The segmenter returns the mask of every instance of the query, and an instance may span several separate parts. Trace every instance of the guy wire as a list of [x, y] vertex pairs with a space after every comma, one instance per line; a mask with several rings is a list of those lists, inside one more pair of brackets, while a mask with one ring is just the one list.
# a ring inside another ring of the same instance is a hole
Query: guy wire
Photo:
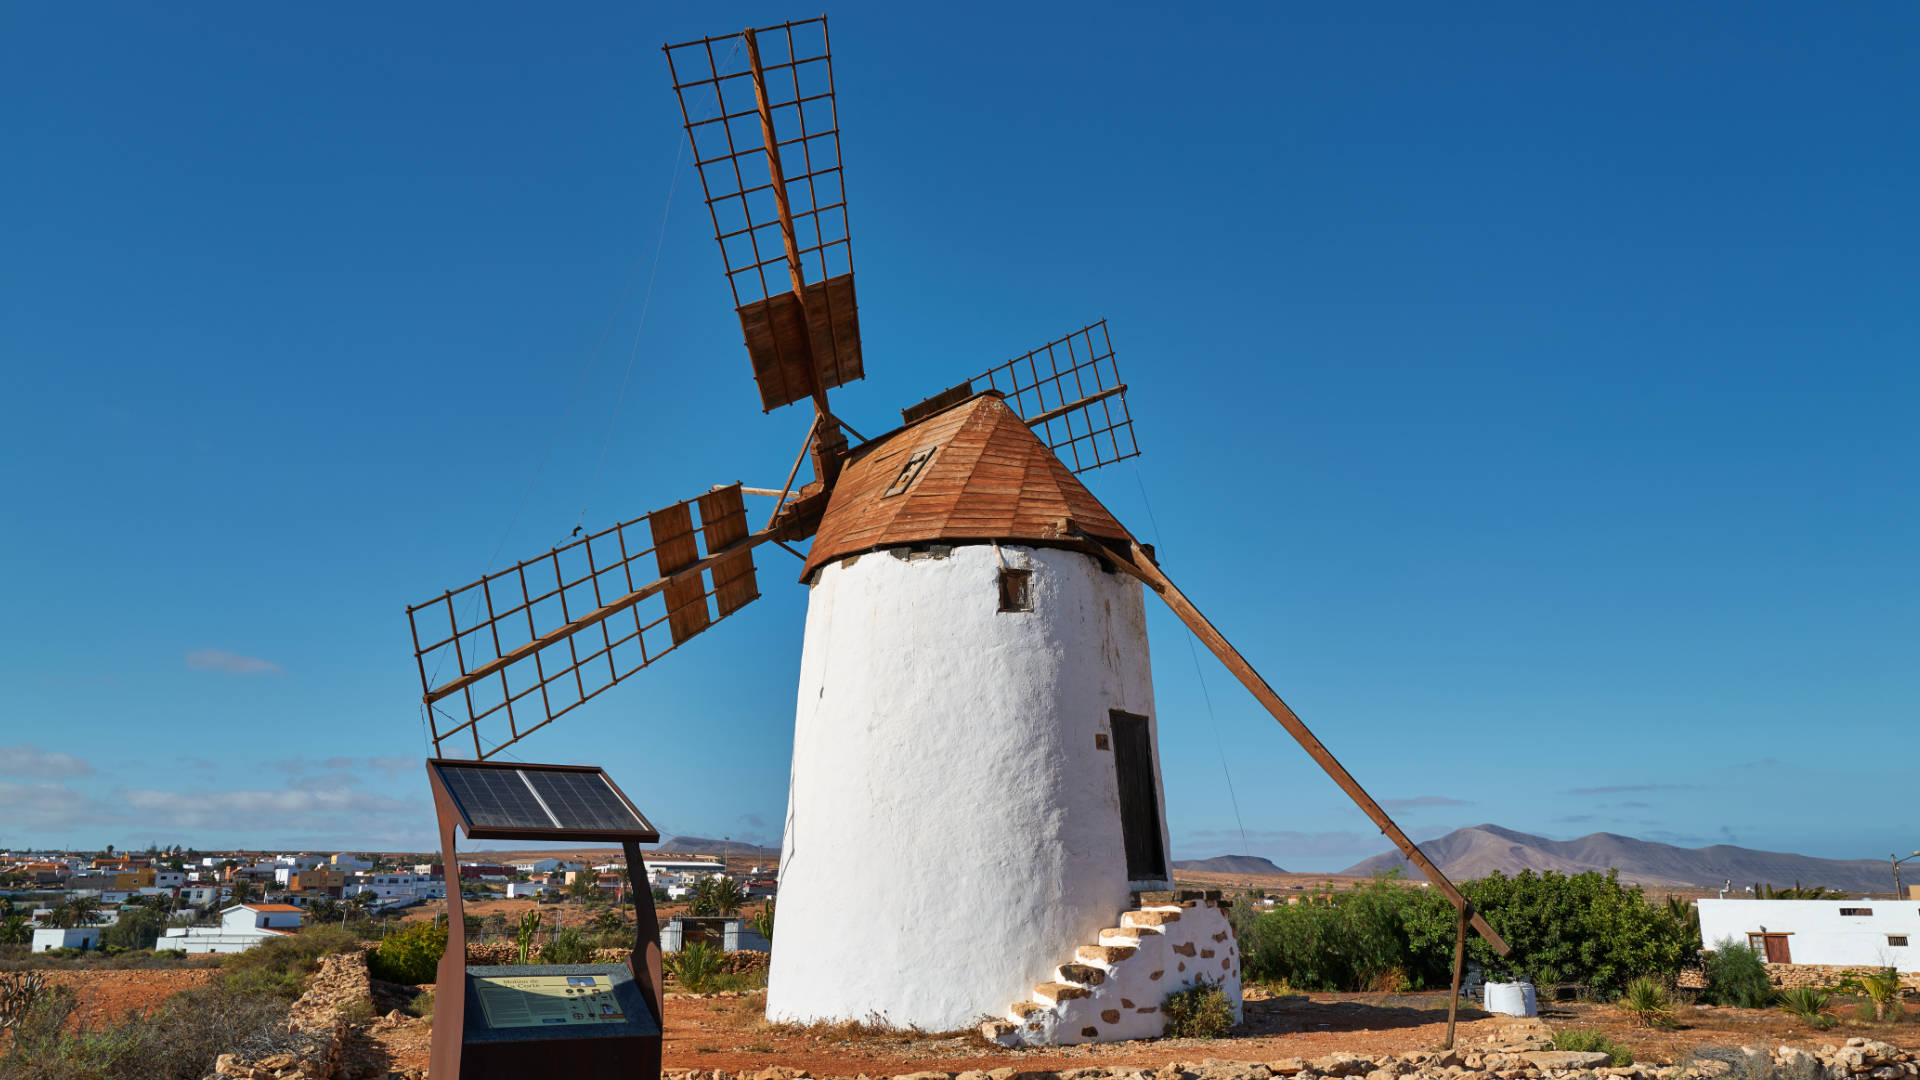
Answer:
[[[1243, 854], [1251, 855], [1250, 848], [1232, 780], [1223, 743], [1220, 737], [1214, 710], [1201, 666], [1191, 630], [1187, 630], [1185, 636], [1209, 717], [1209, 723], [1216, 745], [1229, 796], [1243, 844]], [[1161, 545], [1160, 531], [1136, 462], [1132, 469], [1154, 534], [1156, 548]]]

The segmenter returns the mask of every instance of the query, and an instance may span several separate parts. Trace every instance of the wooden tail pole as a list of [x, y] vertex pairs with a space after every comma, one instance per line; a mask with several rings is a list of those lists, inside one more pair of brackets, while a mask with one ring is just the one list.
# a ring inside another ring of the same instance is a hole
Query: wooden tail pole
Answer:
[[1122, 556], [1130, 571], [1155, 590], [1174, 612], [1295, 739], [1395, 845], [1454, 904], [1464, 919], [1504, 958], [1511, 949], [1434, 863], [1414, 844], [1241, 655], [1160, 570], [1136, 542], [1132, 542], [1130, 557]]
[[1444, 1049], [1451, 1050], [1455, 1048], [1455, 1027], [1464, 966], [1466, 937], [1469, 923], [1466, 912], [1462, 910], [1459, 914], [1454, 955], [1448, 1013], [1447, 1035]]

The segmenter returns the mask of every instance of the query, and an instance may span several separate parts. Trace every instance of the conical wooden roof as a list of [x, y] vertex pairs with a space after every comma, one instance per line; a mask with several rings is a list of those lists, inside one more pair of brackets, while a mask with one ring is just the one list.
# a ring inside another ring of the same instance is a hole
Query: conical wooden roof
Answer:
[[[1129, 533], [997, 394], [984, 393], [855, 449], [835, 484], [801, 575], [804, 581], [833, 559], [885, 547], [932, 542], [948, 543], [998, 541], [1046, 545], [1067, 541], [1066, 521], [1081, 533], [1121, 541], [1131, 540]], [[916, 455], [932, 450], [916, 473], [909, 468]]]

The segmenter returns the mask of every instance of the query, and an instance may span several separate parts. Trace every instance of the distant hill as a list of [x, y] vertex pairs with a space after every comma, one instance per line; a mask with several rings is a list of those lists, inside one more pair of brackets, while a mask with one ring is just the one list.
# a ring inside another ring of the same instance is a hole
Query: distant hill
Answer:
[[679, 854], [718, 854], [761, 857], [777, 862], [780, 855], [779, 849], [764, 847], [743, 842], [688, 836], [670, 836], [662, 839], [657, 850]]
[[[1556, 841], [1487, 824], [1457, 830], [1420, 846], [1445, 874], [1456, 880], [1471, 879], [1497, 871], [1511, 875], [1525, 869], [1573, 874], [1593, 870], [1617, 869], [1622, 881], [1636, 884], [1717, 888], [1730, 879], [1738, 891], [1757, 882], [1788, 887], [1796, 882], [1857, 893], [1888, 889], [1890, 882], [1885, 863], [1873, 860], [1834, 860], [1721, 845], [1690, 849], [1608, 833], [1595, 833], [1570, 841]], [[1394, 851], [1359, 862], [1342, 873], [1364, 876], [1400, 868], [1416, 879], [1420, 872]]]
[[1287, 872], [1266, 858], [1247, 855], [1222, 855], [1204, 859], [1173, 860], [1172, 865], [1173, 869], [1238, 874], [1282, 874]]

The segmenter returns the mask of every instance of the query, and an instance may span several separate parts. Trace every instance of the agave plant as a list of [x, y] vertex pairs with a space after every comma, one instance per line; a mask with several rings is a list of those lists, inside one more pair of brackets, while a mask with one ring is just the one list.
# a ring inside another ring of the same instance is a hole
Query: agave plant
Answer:
[[1670, 1027], [1675, 1023], [1671, 998], [1664, 984], [1649, 975], [1633, 979], [1627, 986], [1616, 1004], [1639, 1025], [1649, 1027]]
[[1807, 1022], [1817, 1029], [1825, 1029], [1835, 1026], [1838, 1021], [1826, 1012], [1831, 999], [1830, 993], [1811, 987], [1797, 987], [1780, 992], [1780, 1008], [1785, 1011]]

